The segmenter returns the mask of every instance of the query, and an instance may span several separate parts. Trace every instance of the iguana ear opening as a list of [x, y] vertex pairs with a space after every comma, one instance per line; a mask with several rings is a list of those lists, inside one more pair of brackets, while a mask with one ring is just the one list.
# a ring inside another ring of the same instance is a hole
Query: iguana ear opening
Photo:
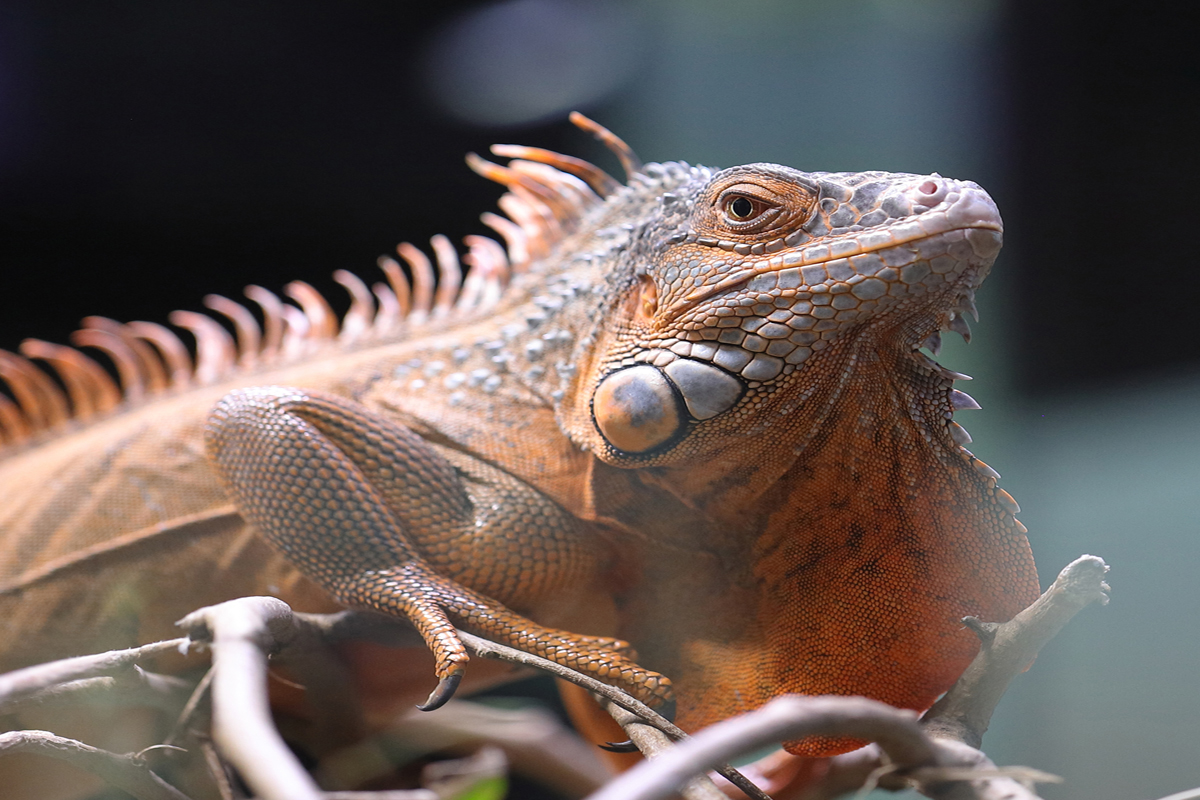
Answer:
[[633, 308], [632, 324], [636, 326], [646, 326], [650, 324], [658, 310], [659, 302], [658, 288], [653, 279], [646, 275], [641, 275], [639, 279], [638, 291], [632, 296]]

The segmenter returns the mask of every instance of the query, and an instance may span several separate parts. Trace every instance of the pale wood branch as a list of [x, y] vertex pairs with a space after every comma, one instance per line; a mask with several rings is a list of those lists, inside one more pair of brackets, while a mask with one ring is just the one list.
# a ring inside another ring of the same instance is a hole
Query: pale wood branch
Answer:
[[1159, 799], [1160, 800], [1200, 800], [1200, 788], [1195, 788], [1170, 795]]
[[[673, 742], [663, 731], [651, 726], [631, 712], [606, 700], [601, 703], [617, 722], [645, 758], [654, 759], [671, 750]], [[686, 800], [726, 800], [726, 796], [706, 775], [698, 774], [679, 787], [678, 793]], [[750, 797], [766, 798], [750, 781], [745, 782], [752, 787], [756, 794]]]
[[645, 762], [624, 773], [602, 790], [592, 795], [588, 800], [652, 800], [669, 797], [688, 780], [737, 755], [787, 740], [817, 735], [864, 739], [878, 742], [895, 762], [916, 766], [935, 764], [935, 752], [921, 732], [915, 714], [862, 698], [784, 696], [771, 701], [758, 710], [722, 721], [677, 744], [654, 760]]
[[[630, 714], [630, 720], [638, 720], [638, 739], [633, 739], [643, 753], [649, 755], [671, 739], [685, 739], [686, 734], [662, 715], [623, 691], [572, 669], [535, 655], [496, 643], [460, 630], [458, 634], [463, 642], [474, 655], [535, 668], [581, 686]], [[331, 639], [358, 638], [387, 643], [414, 644], [412, 637], [403, 630], [409, 627], [395, 619], [362, 612], [341, 612], [333, 615], [296, 615], [302, 620], [313, 625]], [[770, 800], [757, 787], [730, 766], [721, 764], [716, 771], [752, 798]], [[723, 797], [720, 793], [707, 796]]]
[[194, 639], [211, 642], [213, 665], [212, 697], [213, 739], [222, 755], [234, 765], [248, 785], [264, 800], [320, 800], [322, 793], [280, 736], [271, 717], [267, 692], [267, 655], [292, 640], [296, 633], [291, 609], [283, 602], [271, 597], [249, 597], [207, 607], [186, 616], [180, 623]]
[[[214, 738], [221, 752], [239, 771], [256, 793], [265, 800], [332, 796], [319, 793], [309, 775], [303, 774], [308, 786], [301, 786], [296, 777], [302, 770], [271, 725], [265, 690], [266, 653], [280, 653], [291, 663], [303, 660], [302, 654], [338, 640], [350, 638], [385, 642], [394, 645], [410, 645], [420, 642], [403, 621], [366, 613], [347, 612], [331, 615], [293, 614], [286, 604], [272, 598], [245, 598], [196, 611], [179, 623], [200, 640], [211, 640], [214, 660], [212, 693]], [[465, 632], [462, 636], [475, 654], [495, 657], [497, 647]], [[428, 792], [403, 795], [414, 800], [430, 796]], [[529, 654], [511, 651], [518, 663]], [[641, 705], [627, 696], [626, 701]]]
[[926, 713], [923, 722], [930, 735], [979, 747], [995, 708], [1013, 678], [1031, 665], [1040, 648], [1054, 636], [1082, 609], [1093, 602], [1107, 604], [1109, 587], [1104, 580], [1109, 568], [1100, 557], [1083, 555], [1064, 568], [1050, 587], [1032, 604], [1009, 621], [1001, 624], [981, 623], [971, 618], [965, 621], [980, 635], [981, 649], [978, 655], [949, 692]]
[[138, 661], [171, 651], [185, 651], [190, 642], [187, 638], [178, 638], [123, 650], [111, 651], [99, 654], [74, 657], [31, 666], [0, 675], [0, 710], [7, 710], [8, 705], [24, 699], [39, 692], [68, 682], [104, 676], [114, 676], [133, 667]]
[[165, 742], [169, 745], [178, 745], [196, 730], [207, 730], [211, 717], [211, 705], [209, 701], [213, 676], [213, 671], [211, 667], [194, 687]]
[[[477, 655], [535, 667], [576, 684], [602, 697], [614, 706], [630, 713], [642, 723], [639, 732], [648, 747], [653, 749], [667, 737], [678, 740], [688, 735], [660, 714], [623, 691], [569, 668], [546, 659], [460, 631], [459, 635], [470, 650]], [[726, 763], [713, 766], [716, 771], [752, 798], [766, 798], [763, 794], [747, 779]], [[656, 729], [664, 735], [662, 740], [644, 728]]]
[[188, 800], [187, 796], [168, 784], [151, 771], [137, 754], [120, 755], [96, 748], [71, 739], [43, 731], [26, 730], [0, 733], [0, 754], [22, 752], [48, 756], [71, 764], [101, 778], [111, 785], [132, 795], [139, 800]]
[[122, 704], [147, 706], [174, 713], [183, 705], [192, 687], [188, 681], [172, 676], [148, 672], [133, 664], [119, 667], [114, 675], [79, 679], [46, 687], [30, 694], [24, 694], [3, 704], [3, 712], [10, 713], [34, 706], [78, 704]]
[[[817, 735], [871, 740], [877, 744], [842, 757], [842, 769], [832, 772], [821, 784], [804, 795], [805, 800], [835, 797], [873, 785], [895, 789], [914, 787], [936, 800], [1023, 800], [1037, 797], [1003, 770], [997, 770], [983, 754], [964, 744], [933, 740], [923, 732], [915, 714], [863, 698], [783, 696], [755, 711], [718, 723], [677, 744], [615, 780], [587, 800], [658, 800], [671, 796], [692, 777], [710, 768], [714, 763], [780, 741]], [[1021, 769], [1019, 777], [1039, 779], [1045, 776]]]
[[946, 800], [1038, 800], [1038, 796], [1028, 785], [1034, 783], [1058, 782], [1058, 777], [1023, 767], [998, 768], [982, 752], [962, 743], [930, 737], [930, 743], [938, 755], [938, 766], [902, 770], [875, 744], [830, 759], [827, 772], [819, 784], [809, 787], [795, 800], [831, 800], [870, 786], [897, 791], [915, 787], [928, 797]]

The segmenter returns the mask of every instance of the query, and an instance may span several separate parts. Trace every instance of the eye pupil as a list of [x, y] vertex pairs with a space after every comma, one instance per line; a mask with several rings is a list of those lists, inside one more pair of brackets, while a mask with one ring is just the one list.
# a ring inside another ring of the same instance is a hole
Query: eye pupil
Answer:
[[741, 220], [747, 219], [752, 215], [754, 208], [753, 203], [745, 197], [737, 197], [731, 201], [728, 207], [730, 214], [735, 218]]

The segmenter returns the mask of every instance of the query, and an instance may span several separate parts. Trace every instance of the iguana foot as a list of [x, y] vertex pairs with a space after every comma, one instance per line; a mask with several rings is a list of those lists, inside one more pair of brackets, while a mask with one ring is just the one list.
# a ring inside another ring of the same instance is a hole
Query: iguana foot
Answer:
[[399, 569], [368, 572], [331, 589], [341, 602], [408, 618], [414, 624], [434, 654], [439, 685], [421, 708], [430, 711], [448, 700], [464, 672], [469, 657], [452, 621], [485, 637], [570, 668], [621, 689], [650, 706], [660, 706], [670, 702], [672, 695], [669, 678], [636, 665], [636, 655], [627, 643], [619, 639], [576, 634], [539, 625], [484, 596], [435, 573], [422, 563], [410, 563]]

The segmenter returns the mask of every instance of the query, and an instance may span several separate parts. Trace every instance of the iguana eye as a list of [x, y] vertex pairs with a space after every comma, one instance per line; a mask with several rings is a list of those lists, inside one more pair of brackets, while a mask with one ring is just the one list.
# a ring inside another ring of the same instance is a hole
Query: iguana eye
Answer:
[[730, 194], [723, 198], [723, 210], [726, 216], [734, 223], [743, 223], [753, 220], [772, 207], [759, 199], [740, 194]]
[[771, 224], [781, 213], [780, 205], [768, 190], [750, 183], [742, 183], [728, 188], [716, 198], [715, 208], [721, 216], [725, 226], [739, 233], [754, 233]]
[[736, 219], [742, 221], [749, 219], [754, 214], [754, 205], [750, 200], [744, 197], [735, 197], [728, 203], [727, 208], [729, 214]]
[[705, 191], [706, 202], [693, 207], [693, 230], [698, 240], [714, 238], [718, 241], [741, 243], [752, 245], [760, 241], [764, 243], [788, 234], [805, 224], [811, 217], [819, 196], [819, 189], [800, 174], [793, 175], [771, 165], [753, 165], [748, 167], [736, 168], [719, 173]]

